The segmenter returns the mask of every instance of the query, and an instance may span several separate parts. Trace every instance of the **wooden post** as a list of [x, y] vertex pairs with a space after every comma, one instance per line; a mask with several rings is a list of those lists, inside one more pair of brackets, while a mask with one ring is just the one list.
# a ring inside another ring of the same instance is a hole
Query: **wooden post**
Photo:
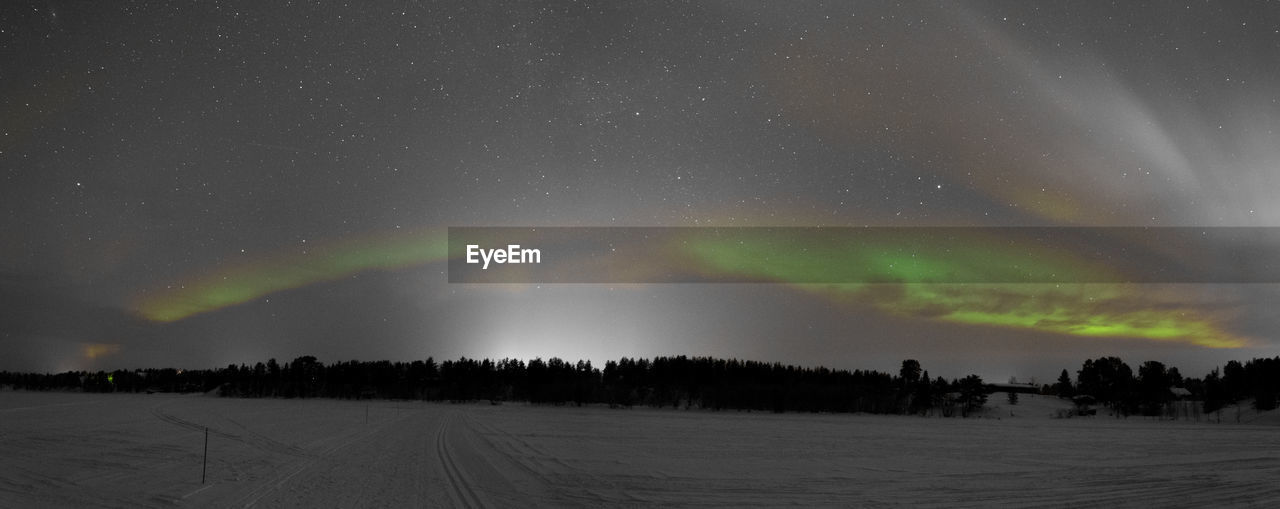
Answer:
[[204, 451], [204, 458], [202, 468], [202, 484], [205, 484], [207, 469], [208, 440], [208, 426], [205, 430]]

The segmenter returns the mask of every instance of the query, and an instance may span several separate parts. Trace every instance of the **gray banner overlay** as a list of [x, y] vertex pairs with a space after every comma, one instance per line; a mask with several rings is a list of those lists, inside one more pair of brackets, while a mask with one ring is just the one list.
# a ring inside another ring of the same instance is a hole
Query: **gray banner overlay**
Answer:
[[450, 227], [448, 234], [448, 270], [450, 283], [587, 283], [610, 284], [645, 283], [788, 283], [793, 284], [954, 283], [1280, 283], [1280, 227], [644, 227]]

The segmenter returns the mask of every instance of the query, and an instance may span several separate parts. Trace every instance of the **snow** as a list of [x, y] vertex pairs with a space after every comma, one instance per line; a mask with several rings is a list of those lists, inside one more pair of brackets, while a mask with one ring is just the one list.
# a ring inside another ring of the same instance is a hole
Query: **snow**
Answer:
[[[718, 412], [677, 410], [432, 404], [422, 402], [228, 399], [199, 395], [99, 395], [0, 391], [0, 507], [382, 507], [671, 506], [1062, 506], [1273, 506], [1280, 502], [1280, 449], [1275, 426], [1210, 422], [1162, 421], [1135, 417], [1051, 418], [1055, 410], [1070, 405], [1058, 399], [1025, 394], [1012, 406], [995, 393], [985, 419], [951, 419], [891, 416]], [[200, 481], [205, 426], [210, 430], [207, 482]], [[1254, 422], [1275, 422], [1255, 415]]]

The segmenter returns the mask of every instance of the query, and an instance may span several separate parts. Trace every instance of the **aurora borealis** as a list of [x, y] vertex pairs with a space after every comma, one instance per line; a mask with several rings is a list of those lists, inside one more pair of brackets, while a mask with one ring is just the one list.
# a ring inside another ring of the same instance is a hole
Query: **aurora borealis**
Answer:
[[[852, 299], [896, 315], [1019, 330], [1039, 330], [1074, 336], [1112, 338], [1136, 337], [1214, 348], [1240, 348], [1249, 342], [1225, 329], [1222, 317], [1191, 306], [1156, 306], [1162, 301], [1149, 290], [1189, 279], [1211, 284], [1214, 271], [1197, 270], [1178, 260], [1163, 260], [1154, 252], [1141, 252], [1144, 245], [1176, 245], [1176, 255], [1201, 261], [1205, 248], [1216, 252], [1226, 239], [1271, 237], [1270, 229], [1229, 230], [1226, 236], [1198, 229], [1048, 228], [907, 228], [487, 228], [450, 230], [450, 246], [510, 239], [543, 247], [572, 268], [523, 266], [513, 271], [479, 265], [455, 253], [449, 260], [450, 283], [650, 283], [717, 282], [783, 284], [836, 299]], [[1105, 262], [1125, 256], [1141, 257], [1145, 266], [1123, 269]], [[1249, 274], [1258, 282], [1275, 281], [1276, 274], [1257, 272]], [[1103, 247], [1103, 237], [1121, 241], [1120, 247]], [[1237, 256], [1236, 263], [1249, 265], [1247, 257]]]
[[[998, 227], [1198, 227], [1280, 227], [1280, 6], [1251, 3], [1172, 3], [1150, 6], [999, 1], [928, 4], [681, 2], [364, 2], [344, 5], [237, 2], [170, 3], [46, 1], [0, 6], [0, 39], [10, 50], [0, 73], [0, 300], [0, 369], [37, 370], [219, 365], [263, 358], [391, 359], [524, 356], [579, 358], [689, 354], [888, 370], [902, 359], [999, 378], [1045, 376], [1097, 355], [1137, 355], [1199, 371], [1225, 359], [1274, 354], [1280, 338], [1272, 236], [1233, 238], [1196, 251], [1125, 232], [1053, 244]], [[605, 273], [610, 282], [575, 284], [449, 284], [447, 228], [492, 227], [692, 227], [688, 236], [645, 246], [560, 243], [545, 255], [558, 278]], [[703, 227], [869, 227], [903, 232], [856, 248], [799, 237], [755, 242], [704, 235]], [[937, 244], [908, 233], [919, 227], [981, 227], [981, 235]], [[1132, 283], [1125, 278], [1153, 267], [1208, 275]], [[667, 276], [699, 283], [643, 284]]]
[[381, 235], [348, 240], [331, 246], [320, 245], [301, 256], [288, 254], [245, 262], [193, 280], [184, 284], [148, 294], [134, 303], [133, 309], [147, 319], [159, 322], [172, 322], [194, 315], [244, 303], [274, 293], [351, 276], [370, 270], [393, 270], [443, 260], [446, 254], [445, 241], [439, 233], [420, 232], [412, 234]]
[[[1248, 344], [1199, 310], [1186, 307], [1128, 309], [1124, 301], [1143, 300], [1143, 285], [1084, 282], [1092, 278], [1108, 278], [1109, 267], [1071, 257], [1070, 251], [1056, 251], [1047, 247], [1010, 249], [1011, 240], [983, 237], [938, 246], [913, 242], [908, 228], [898, 238], [865, 250], [850, 246], [828, 252], [813, 252], [802, 242], [787, 242], [782, 252], [763, 254], [741, 245], [693, 247], [715, 268], [764, 274], [780, 282], [823, 293], [852, 296], [889, 313], [983, 326], [1044, 331], [1074, 336], [1113, 338], [1138, 337], [1151, 340], [1183, 342], [1209, 348], [1237, 348]], [[814, 284], [823, 278], [839, 277], [839, 267], [852, 267], [854, 279], [895, 288], [888, 293], [862, 284]], [[1028, 280], [1003, 284], [987, 282], [1006, 277], [1009, 271]], [[965, 284], [954, 281], [977, 278]]]

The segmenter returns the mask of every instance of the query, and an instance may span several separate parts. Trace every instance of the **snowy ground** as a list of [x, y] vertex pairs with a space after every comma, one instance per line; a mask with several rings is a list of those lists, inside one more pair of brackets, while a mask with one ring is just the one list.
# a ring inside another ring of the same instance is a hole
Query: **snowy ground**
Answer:
[[[424, 403], [222, 399], [200, 395], [89, 395], [0, 391], [0, 507], [200, 507], [671, 506], [1010, 506], [1280, 506], [1280, 427], [1265, 425], [1155, 421], [1138, 418], [1049, 419], [1059, 400], [1025, 395], [1015, 408], [993, 394], [990, 418], [964, 420], [890, 416], [727, 413], [672, 410], [429, 404]], [[207, 483], [200, 483], [205, 426], [209, 429]]]

